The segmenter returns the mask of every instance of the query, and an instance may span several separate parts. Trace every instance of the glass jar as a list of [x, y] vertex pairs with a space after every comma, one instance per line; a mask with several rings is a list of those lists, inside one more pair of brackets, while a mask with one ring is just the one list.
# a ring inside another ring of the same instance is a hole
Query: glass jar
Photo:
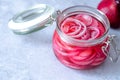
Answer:
[[[86, 6], [74, 6], [69, 8], [68, 8], [61, 12], [58, 12], [58, 15], [56, 23], [57, 25], [56, 29], [53, 36], [53, 49], [56, 56], [60, 61], [62, 63], [67, 66], [71, 68], [78, 69], [87, 69], [95, 67], [103, 63], [105, 60], [108, 54], [110, 48], [110, 44], [109, 44], [111, 40], [111, 37], [114, 37], [108, 35], [109, 29], [110, 27], [109, 22], [106, 16], [102, 13], [96, 9]], [[77, 39], [68, 35], [61, 30], [61, 23], [66, 19], [69, 17], [74, 16], [79, 14], [85, 14], [91, 16], [101, 23], [105, 29], [105, 31], [101, 37], [95, 39], [89, 40], [85, 40]]]

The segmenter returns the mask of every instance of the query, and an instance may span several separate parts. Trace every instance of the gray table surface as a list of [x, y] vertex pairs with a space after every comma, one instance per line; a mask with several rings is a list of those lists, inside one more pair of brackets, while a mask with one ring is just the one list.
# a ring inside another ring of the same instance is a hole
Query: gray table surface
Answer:
[[[56, 26], [55, 23], [52, 25], [40, 31], [38, 31], [34, 33], [26, 35], [17, 35], [13, 34], [11, 30], [9, 29], [7, 24], [9, 20], [14, 14], [34, 5], [43, 3], [48, 4], [55, 7], [56, 10], [60, 9], [61, 10], [74, 5], [88, 5], [94, 7], [96, 7], [100, 0], [0, 0], [0, 80], [120, 80], [120, 58], [117, 63], [112, 63], [108, 58], [105, 62], [105, 63], [98, 67], [94, 69], [86, 70], [74, 70], [67, 67], [63, 65], [58, 61], [53, 52], [52, 47], [52, 36]], [[118, 36], [119, 37], [120, 30], [118, 29], [116, 30], [110, 29], [110, 34], [114, 34]]]

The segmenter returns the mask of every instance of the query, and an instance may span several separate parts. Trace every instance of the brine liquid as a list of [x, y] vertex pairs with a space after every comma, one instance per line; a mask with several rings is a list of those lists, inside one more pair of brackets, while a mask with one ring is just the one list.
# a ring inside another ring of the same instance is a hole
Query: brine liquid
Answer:
[[[103, 43], [99, 44], [98, 44], [91, 46], [82, 47], [82, 45], [78, 46], [72, 45], [66, 42], [62, 41], [61, 37], [58, 35], [57, 31], [54, 32], [53, 41], [53, 49], [55, 54], [60, 61], [65, 65], [72, 68], [77, 69], [85, 69], [100, 65], [102, 63], [103, 63], [106, 58], [106, 57], [101, 48], [104, 44]], [[64, 19], [61, 23], [60, 27], [61, 31], [72, 38], [79, 40], [93, 40], [99, 38], [104, 35], [105, 31], [106, 31], [104, 27], [100, 21], [93, 17], [89, 15], [83, 14], [75, 14], [77, 15], [70, 16]]]

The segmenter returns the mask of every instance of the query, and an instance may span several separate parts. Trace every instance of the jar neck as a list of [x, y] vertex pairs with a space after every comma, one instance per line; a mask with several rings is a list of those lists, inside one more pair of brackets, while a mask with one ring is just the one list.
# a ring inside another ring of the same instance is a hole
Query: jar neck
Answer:
[[[58, 14], [57, 21], [57, 29], [56, 27], [57, 32], [61, 39], [67, 43], [74, 45], [79, 46], [85, 47], [95, 45], [100, 43], [105, 40], [108, 34], [109, 29], [110, 25], [107, 17], [101, 12], [94, 8], [87, 6], [77, 5], [79, 6], [74, 6], [66, 9], [62, 12]], [[100, 21], [103, 25], [105, 29], [105, 33], [99, 38], [92, 40], [82, 40], [76, 39], [72, 37], [69, 36], [61, 31], [60, 26], [61, 22], [67, 17], [77, 14], [80, 14], [81, 13], [87, 14], [95, 18]]]

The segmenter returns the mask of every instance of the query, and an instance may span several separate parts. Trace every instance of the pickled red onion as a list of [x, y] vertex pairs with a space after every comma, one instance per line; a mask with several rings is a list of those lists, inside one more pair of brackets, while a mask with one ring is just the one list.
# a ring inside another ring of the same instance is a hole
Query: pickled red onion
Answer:
[[105, 59], [105, 57], [99, 57], [101, 58], [96, 58], [91, 65], [94, 66], [101, 64]]
[[79, 50], [79, 48], [71, 47], [71, 46], [64, 43], [63, 44], [61, 40], [60, 42], [58, 38], [57, 40], [54, 40], [54, 42], [58, 47], [59, 45], [59, 48], [70, 51], [70, 52], [74, 51], [72, 52]]
[[74, 56], [70, 57], [70, 60], [74, 63], [80, 65], [87, 65], [92, 63], [96, 58], [96, 53], [93, 53], [92, 51], [91, 55], [87, 56], [86, 58], [84, 57], [76, 57]]
[[78, 54], [79, 55], [73, 56], [73, 59], [77, 60], [81, 60], [86, 59], [92, 55], [92, 50], [88, 49], [88, 50], [83, 51]]
[[91, 64], [94, 60], [95, 59], [85, 60], [75, 60], [72, 58], [69, 59], [75, 64], [80, 65], [87, 65]]
[[63, 45], [59, 42], [57, 41], [59, 40], [54, 40], [55, 46], [54, 44], [54, 48], [55, 48], [57, 52], [63, 56], [73, 56], [78, 54], [79, 52], [80, 54], [80, 51], [74, 48], [70, 48], [68, 45], [68, 47]]
[[90, 37], [90, 32], [89, 31], [85, 31], [87, 32], [82, 36], [81, 37], [82, 40], [88, 40]]
[[[72, 26], [76, 26], [76, 28], [81, 28], [81, 25], [80, 23], [79, 20], [73, 18], [68, 18], [66, 19], [62, 22], [61, 27], [60, 27], [63, 32], [66, 32], [69, 33], [69, 30]], [[72, 25], [71, 23], [73, 23]], [[67, 24], [70, 23], [70, 24]], [[78, 26], [78, 27], [77, 27]]]
[[87, 27], [88, 26], [92, 23], [92, 17], [88, 15], [84, 14], [79, 14], [77, 15], [76, 15], [75, 19], [77, 19], [84, 23]]
[[[64, 20], [63, 23], [61, 24], [61, 29], [64, 32], [64, 31], [67, 31], [65, 33], [70, 36], [75, 38], [78, 38], [83, 35], [86, 31], [87, 29], [84, 23], [78, 20], [73, 18], [68, 18]], [[69, 25], [69, 27], [68, 27], [68, 25], [66, 25], [66, 23], [74, 22], [74, 25]], [[76, 29], [73, 32], [69, 31], [72, 28]], [[67, 29], [66, 28], [67, 27]], [[68, 28], [70, 28], [68, 29]], [[67, 32], [67, 33], [66, 33]]]
[[75, 35], [71, 35], [71, 37], [75, 38], [79, 38], [83, 35], [84, 35], [87, 30], [86, 25], [84, 23], [80, 22], [82, 26], [80, 31], [79, 29], [79, 33]]
[[93, 27], [97, 27], [99, 25], [97, 20], [93, 18], [92, 21], [92, 22], [88, 27], [92, 26]]
[[100, 34], [100, 32], [98, 28], [94, 27], [89, 27], [89, 31], [91, 32], [91, 38], [88, 39], [91, 40], [92, 40], [97, 38]]

